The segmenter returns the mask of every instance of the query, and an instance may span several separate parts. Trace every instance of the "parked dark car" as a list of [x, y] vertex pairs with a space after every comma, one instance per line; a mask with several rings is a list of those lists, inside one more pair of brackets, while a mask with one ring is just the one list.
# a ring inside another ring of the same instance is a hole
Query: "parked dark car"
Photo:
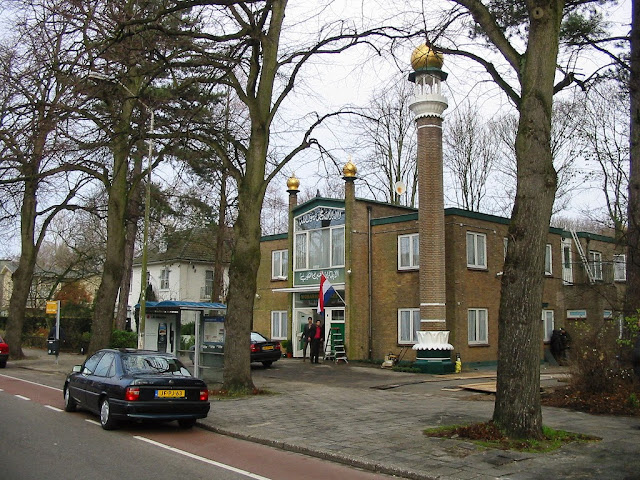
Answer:
[[9, 348], [8, 344], [4, 342], [4, 341], [1, 336], [0, 339], [0, 368], [5, 368], [6, 366], [9, 355]]
[[261, 362], [265, 367], [269, 367], [273, 362], [278, 360], [282, 355], [281, 346], [278, 341], [272, 341], [260, 334], [256, 332], [251, 332], [251, 362]]
[[181, 428], [191, 428], [198, 418], [206, 418], [210, 408], [207, 385], [201, 380], [193, 377], [184, 365], [172, 354], [132, 349], [104, 349], [96, 352], [81, 365], [74, 367], [73, 371], [66, 379], [63, 391], [66, 411], [73, 411], [78, 407], [100, 415], [101, 426], [106, 430], [115, 428], [118, 422], [125, 420], [177, 420]]
[[[257, 332], [251, 332], [250, 359], [251, 362], [260, 362], [266, 367], [271, 366], [273, 362], [278, 360], [282, 355], [281, 345], [279, 341], [272, 341]], [[219, 355], [224, 352], [222, 343], [205, 343], [203, 346], [203, 353], [214, 353]], [[189, 357], [193, 363], [194, 357], [195, 346], [190, 346]]]

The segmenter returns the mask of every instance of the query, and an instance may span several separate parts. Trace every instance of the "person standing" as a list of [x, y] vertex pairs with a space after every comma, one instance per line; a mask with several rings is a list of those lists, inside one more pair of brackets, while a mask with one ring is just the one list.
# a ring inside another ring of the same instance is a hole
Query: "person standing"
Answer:
[[310, 355], [311, 363], [319, 363], [319, 356], [321, 348], [324, 338], [324, 334], [322, 326], [320, 320], [317, 320], [311, 331], [311, 353]]
[[[313, 326], [314, 328], [312, 317], [308, 317], [308, 323], [304, 326], [302, 334], [303, 350], [303, 362], [306, 361], [306, 356], [307, 348], [311, 342], [311, 333]], [[311, 351], [310, 354], [311, 356]]]

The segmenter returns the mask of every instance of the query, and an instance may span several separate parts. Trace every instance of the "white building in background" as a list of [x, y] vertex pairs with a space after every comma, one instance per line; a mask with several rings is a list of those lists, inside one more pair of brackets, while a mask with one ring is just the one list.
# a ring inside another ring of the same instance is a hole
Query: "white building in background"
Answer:
[[[156, 301], [213, 302], [225, 303], [228, 289], [229, 254], [230, 250], [228, 242], [224, 242], [224, 250], [222, 266], [222, 275], [223, 279], [222, 294], [212, 299], [215, 277], [216, 240], [215, 234], [209, 230], [192, 229], [173, 233], [161, 247], [150, 246], [148, 251], [147, 272], [148, 283], [154, 294], [147, 293], [147, 301]], [[134, 315], [140, 298], [142, 265], [140, 256], [133, 261], [131, 288], [128, 305], [129, 315], [132, 329], [136, 330]]]

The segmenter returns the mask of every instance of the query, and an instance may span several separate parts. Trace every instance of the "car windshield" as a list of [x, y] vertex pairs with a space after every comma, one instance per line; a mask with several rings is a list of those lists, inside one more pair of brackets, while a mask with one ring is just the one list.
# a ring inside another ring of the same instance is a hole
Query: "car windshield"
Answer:
[[167, 375], [190, 376], [190, 372], [184, 366], [180, 361], [175, 358], [159, 355], [148, 354], [150, 355], [122, 355], [122, 363], [125, 373], [134, 375], [141, 374], [160, 374]]

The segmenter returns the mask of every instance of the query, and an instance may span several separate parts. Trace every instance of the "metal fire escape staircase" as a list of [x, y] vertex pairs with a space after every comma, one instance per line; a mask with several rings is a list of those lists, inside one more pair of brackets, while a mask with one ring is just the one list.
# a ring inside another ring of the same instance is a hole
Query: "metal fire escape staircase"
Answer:
[[330, 341], [326, 342], [325, 349], [324, 359], [327, 360], [333, 359], [335, 363], [342, 361], [348, 363], [345, 347], [343, 334], [339, 328], [331, 328], [329, 337]]
[[572, 228], [570, 231], [575, 244], [579, 255], [587, 274], [590, 284], [595, 283], [595, 277], [590, 264], [583, 249], [578, 237], [577, 232]]

